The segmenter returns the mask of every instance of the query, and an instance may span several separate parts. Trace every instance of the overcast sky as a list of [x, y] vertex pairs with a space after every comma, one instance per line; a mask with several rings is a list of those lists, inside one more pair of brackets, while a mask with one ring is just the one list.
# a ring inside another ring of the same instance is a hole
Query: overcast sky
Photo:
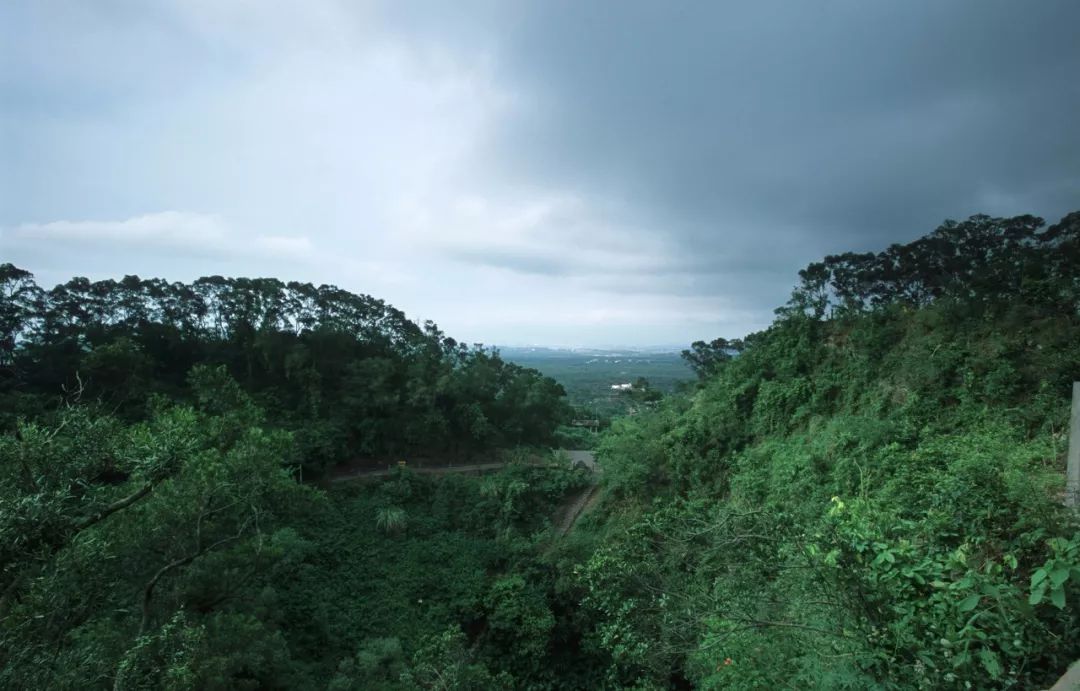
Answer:
[[798, 269], [829, 252], [875, 249], [923, 235], [946, 218], [1031, 213], [1055, 220], [1080, 202], [1080, 1], [692, 2], [369, 2], [340, 0], [68, 0], [6, 0], [0, 4], [0, 258], [33, 271], [47, 287], [72, 277], [263, 275], [337, 285], [381, 298], [467, 342], [564, 345], [669, 344], [741, 335], [764, 326], [791, 291]]

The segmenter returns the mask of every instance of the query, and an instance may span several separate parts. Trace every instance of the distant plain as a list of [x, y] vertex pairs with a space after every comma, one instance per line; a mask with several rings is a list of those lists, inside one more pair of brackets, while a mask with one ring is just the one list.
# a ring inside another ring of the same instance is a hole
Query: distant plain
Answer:
[[576, 407], [606, 416], [626, 413], [632, 404], [627, 394], [612, 390], [611, 385], [636, 382], [639, 377], [644, 377], [652, 388], [667, 394], [677, 390], [680, 383], [693, 381], [696, 377], [677, 351], [582, 349], [535, 347], [499, 347], [502, 358], [523, 366], [534, 368], [558, 381], [566, 389], [569, 401]]

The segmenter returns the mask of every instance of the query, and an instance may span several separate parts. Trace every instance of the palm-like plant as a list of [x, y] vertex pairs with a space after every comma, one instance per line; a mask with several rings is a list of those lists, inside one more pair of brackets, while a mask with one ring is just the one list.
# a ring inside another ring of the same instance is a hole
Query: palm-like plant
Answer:
[[407, 514], [404, 509], [397, 507], [385, 507], [378, 510], [376, 514], [376, 523], [377, 527], [389, 533], [394, 533], [404, 529], [407, 524]]

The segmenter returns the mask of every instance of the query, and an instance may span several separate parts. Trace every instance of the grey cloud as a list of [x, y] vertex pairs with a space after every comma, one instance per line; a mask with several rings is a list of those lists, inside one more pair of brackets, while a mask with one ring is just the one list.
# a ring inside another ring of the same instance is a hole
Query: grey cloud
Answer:
[[538, 276], [557, 280], [600, 294], [673, 298], [709, 298], [728, 303], [724, 310], [742, 310], [760, 315], [769, 313], [777, 304], [777, 295], [786, 297], [794, 272], [763, 253], [753, 253], [745, 249], [737, 252], [694, 254], [681, 252], [653, 254], [629, 251], [625, 247], [602, 252], [579, 250], [590, 246], [587, 242], [569, 243], [546, 247], [527, 246], [514, 249], [488, 247], [450, 248], [444, 254], [465, 265], [495, 269], [523, 276]]
[[[1060, 214], [1076, 204], [1080, 189], [1055, 187], [1064, 176], [1075, 179], [1080, 168], [1080, 130], [1074, 124], [1080, 108], [1080, 50], [1073, 31], [1080, 20], [1080, 6], [1073, 2], [923, 2], [903, 3], [705, 3], [678, 9], [652, 3], [539, 3], [507, 47], [506, 78], [533, 90], [536, 106], [505, 125], [491, 151], [512, 173], [631, 198], [702, 252], [724, 246], [714, 228], [737, 218], [758, 238], [784, 226], [799, 225], [821, 246], [854, 241], [869, 247], [927, 231], [942, 219], [980, 212]], [[987, 189], [1006, 189], [1016, 195], [1010, 208], [988, 209]]]
[[512, 271], [518, 273], [557, 277], [566, 275], [574, 271], [574, 263], [562, 257], [552, 256], [541, 256], [532, 252], [476, 248], [474, 249], [458, 249], [447, 252], [448, 256], [465, 263]]
[[[788, 296], [799, 268], [829, 252], [875, 249], [925, 233], [942, 221], [975, 213], [1060, 215], [1080, 206], [1080, 41], [1080, 4], [1072, 0], [937, 0], [719, 3], [579, 2], [571, 0], [353, 3], [346, 0], [287, 0], [269, 7], [227, 3], [12, 1], [0, 6], [0, 135], [8, 164], [0, 169], [0, 251], [51, 275], [257, 273], [340, 283], [435, 319], [461, 339], [590, 342], [692, 340], [761, 326]], [[202, 230], [184, 234], [137, 218], [158, 219], [171, 208]], [[129, 219], [104, 225], [63, 219]]]

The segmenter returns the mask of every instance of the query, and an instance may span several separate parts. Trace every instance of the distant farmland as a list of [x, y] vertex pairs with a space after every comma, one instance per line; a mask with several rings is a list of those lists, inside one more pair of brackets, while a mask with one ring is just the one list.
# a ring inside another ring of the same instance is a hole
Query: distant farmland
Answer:
[[563, 385], [572, 404], [592, 409], [603, 415], [623, 414], [628, 408], [628, 396], [610, 390], [613, 384], [633, 382], [640, 377], [647, 379], [651, 387], [666, 393], [674, 391], [679, 383], [695, 380], [695, 376], [677, 352], [646, 352], [636, 351], [578, 350], [543, 348], [500, 347], [501, 357], [527, 367], [532, 367], [555, 379]]

